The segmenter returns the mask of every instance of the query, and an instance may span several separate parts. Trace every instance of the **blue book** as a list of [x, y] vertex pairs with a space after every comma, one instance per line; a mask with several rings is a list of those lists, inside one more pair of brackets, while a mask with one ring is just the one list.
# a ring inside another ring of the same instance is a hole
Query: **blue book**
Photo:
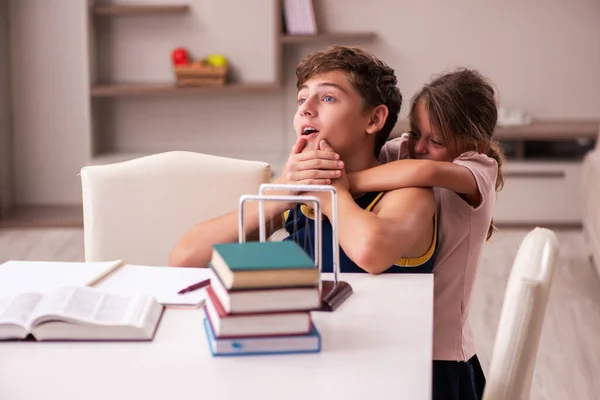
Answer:
[[245, 338], [216, 338], [209, 321], [205, 316], [204, 324], [210, 351], [213, 356], [233, 356], [256, 355], [290, 354], [295, 353], [318, 353], [321, 349], [321, 337], [313, 322], [311, 331], [305, 335], [283, 336], [272, 336]]

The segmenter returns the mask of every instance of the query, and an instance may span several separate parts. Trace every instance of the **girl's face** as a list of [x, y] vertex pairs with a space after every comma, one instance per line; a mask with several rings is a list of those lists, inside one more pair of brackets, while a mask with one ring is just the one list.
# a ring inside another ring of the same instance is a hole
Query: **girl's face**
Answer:
[[428, 159], [436, 161], [452, 161], [453, 159], [440, 134], [433, 131], [429, 121], [429, 115], [423, 101], [418, 101], [415, 107], [413, 117], [413, 125], [409, 134], [408, 146], [409, 150], [409, 154], [411, 158], [422, 159]]

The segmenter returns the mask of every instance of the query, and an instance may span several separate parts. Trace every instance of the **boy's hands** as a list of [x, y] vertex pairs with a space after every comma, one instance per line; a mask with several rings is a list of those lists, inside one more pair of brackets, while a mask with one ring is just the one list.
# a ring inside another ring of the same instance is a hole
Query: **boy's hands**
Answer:
[[300, 137], [293, 147], [290, 155], [286, 163], [282, 174], [276, 183], [291, 184], [305, 184], [326, 185], [330, 184], [333, 180], [342, 176], [343, 166], [344, 165], [339, 156], [332, 148], [327, 145], [317, 150], [304, 150], [307, 142], [304, 138]]

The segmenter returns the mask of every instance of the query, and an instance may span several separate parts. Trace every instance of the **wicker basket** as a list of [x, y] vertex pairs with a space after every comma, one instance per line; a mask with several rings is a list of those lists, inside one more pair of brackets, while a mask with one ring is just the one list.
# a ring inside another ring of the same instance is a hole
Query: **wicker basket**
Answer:
[[176, 85], [180, 87], [211, 86], [218, 86], [225, 85], [227, 82], [228, 66], [212, 66], [196, 62], [193, 63], [185, 66], [175, 66], [174, 68], [176, 79]]

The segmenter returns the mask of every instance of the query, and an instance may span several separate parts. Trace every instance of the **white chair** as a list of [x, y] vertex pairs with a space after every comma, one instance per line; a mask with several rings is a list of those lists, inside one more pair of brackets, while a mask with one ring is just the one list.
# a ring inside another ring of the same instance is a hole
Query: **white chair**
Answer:
[[184, 151], [176, 151], [152, 155], [114, 164], [83, 167], [81, 173], [83, 202], [85, 261], [99, 261], [121, 259], [129, 263], [147, 265], [167, 265], [170, 251], [185, 232], [198, 223], [236, 209], [241, 195], [258, 193], [259, 186], [270, 181], [271, 174], [269, 164], [257, 161], [240, 160]]
[[524, 400], [530, 397], [532, 380], [545, 313], [558, 255], [558, 242], [554, 233], [550, 230], [542, 228], [535, 228], [526, 235], [521, 244], [514, 262], [507, 286], [497, 334], [483, 399], [488, 400]]

